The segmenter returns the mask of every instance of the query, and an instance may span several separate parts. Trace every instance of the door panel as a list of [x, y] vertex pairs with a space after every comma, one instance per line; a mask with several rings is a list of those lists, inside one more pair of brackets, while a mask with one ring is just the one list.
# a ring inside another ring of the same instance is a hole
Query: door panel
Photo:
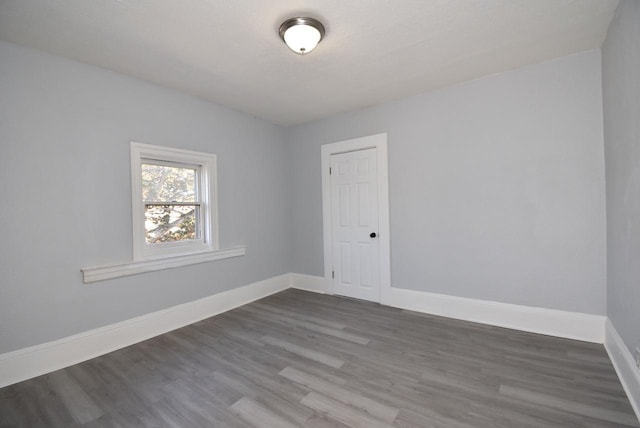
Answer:
[[331, 155], [331, 183], [333, 262], [334, 277], [333, 282], [335, 294], [379, 302], [379, 245], [377, 237], [371, 238], [370, 233], [378, 233], [378, 221], [377, 162], [376, 149], [368, 149], [345, 153]]

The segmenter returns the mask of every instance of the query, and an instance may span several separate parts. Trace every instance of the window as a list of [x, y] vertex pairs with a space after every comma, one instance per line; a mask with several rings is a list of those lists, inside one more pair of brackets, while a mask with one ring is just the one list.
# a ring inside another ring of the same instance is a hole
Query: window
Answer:
[[135, 143], [131, 143], [133, 231], [134, 260], [144, 260], [217, 250], [216, 155], [171, 148]]

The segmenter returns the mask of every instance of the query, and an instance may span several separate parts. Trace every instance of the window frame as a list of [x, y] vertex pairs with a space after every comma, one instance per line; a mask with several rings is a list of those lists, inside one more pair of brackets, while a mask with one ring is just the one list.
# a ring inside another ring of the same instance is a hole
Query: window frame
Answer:
[[[132, 225], [133, 229], [133, 261], [151, 260], [218, 250], [219, 246], [218, 235], [217, 168], [217, 156], [213, 154], [161, 146], [131, 142]], [[154, 164], [154, 160], [160, 164], [167, 163], [185, 167], [197, 167], [196, 198], [200, 205], [200, 215], [201, 219], [200, 230], [201, 235], [200, 239], [151, 244], [146, 244], [145, 233], [145, 202], [142, 198], [142, 179], [141, 164], [146, 163]]]

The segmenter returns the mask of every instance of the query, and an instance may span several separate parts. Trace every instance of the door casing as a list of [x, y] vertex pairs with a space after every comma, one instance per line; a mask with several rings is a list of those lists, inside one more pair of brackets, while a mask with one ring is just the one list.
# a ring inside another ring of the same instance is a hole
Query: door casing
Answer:
[[333, 265], [333, 255], [331, 213], [331, 179], [329, 171], [331, 159], [331, 155], [372, 148], [376, 149], [378, 160], [378, 202], [379, 224], [378, 236], [379, 242], [379, 259], [380, 303], [389, 305], [391, 296], [390, 245], [389, 198], [387, 133], [373, 135], [327, 144], [321, 146], [322, 190], [323, 224], [324, 274], [327, 294], [334, 294], [332, 277]]

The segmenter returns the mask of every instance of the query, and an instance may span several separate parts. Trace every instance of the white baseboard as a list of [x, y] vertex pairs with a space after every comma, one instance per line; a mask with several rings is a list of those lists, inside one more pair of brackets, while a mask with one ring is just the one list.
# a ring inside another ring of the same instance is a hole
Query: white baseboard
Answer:
[[[604, 343], [605, 335], [605, 316], [596, 315], [488, 301], [413, 290], [396, 288], [391, 288], [384, 293], [384, 305], [435, 315], [541, 334], [596, 343]], [[291, 273], [291, 287], [299, 289], [321, 293], [325, 293], [328, 288], [327, 280], [323, 277]]]
[[[221, 313], [291, 287], [318, 293], [325, 293], [328, 288], [327, 280], [322, 277], [293, 273], [289, 273], [142, 316], [61, 339], [0, 355], [0, 387], [6, 386], [69, 366], [139, 342]], [[530, 307], [394, 288], [390, 289], [388, 300], [382, 304], [415, 311], [520, 330], [598, 343], [604, 343], [605, 316], [601, 316]], [[628, 380], [626, 388], [636, 388], [633, 393], [637, 404], [640, 391], [638, 385]], [[607, 345], [611, 355], [624, 347]], [[623, 380], [620, 368], [624, 364], [620, 361], [616, 369]], [[624, 379], [633, 379], [633, 372], [629, 371]]]
[[295, 273], [290, 273], [291, 288], [323, 294], [325, 294], [328, 286], [324, 277], [315, 276]]
[[405, 289], [391, 288], [389, 295], [389, 301], [383, 303], [390, 306], [441, 316], [535, 333], [596, 343], [604, 343], [604, 328], [606, 317], [597, 315], [572, 312], [474, 299], [453, 296]]
[[636, 365], [632, 355], [615, 328], [608, 318], [606, 322], [605, 347], [611, 360], [618, 376], [628, 397], [636, 415], [640, 421], [640, 370]]
[[0, 355], [0, 387], [9, 385], [66, 367], [136, 343], [210, 317], [286, 289], [290, 287], [290, 274], [285, 274], [248, 285], [131, 319], [50, 342], [18, 350]]

